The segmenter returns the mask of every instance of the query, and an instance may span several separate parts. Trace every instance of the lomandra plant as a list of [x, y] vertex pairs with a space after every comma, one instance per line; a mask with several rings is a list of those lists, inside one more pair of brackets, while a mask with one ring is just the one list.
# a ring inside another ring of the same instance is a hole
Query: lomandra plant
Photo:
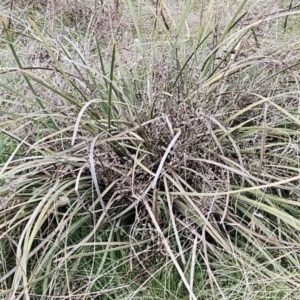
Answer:
[[[94, 7], [86, 1], [77, 12], [84, 16], [81, 23], [72, 9], [59, 2], [57, 8], [43, 4], [29, 3], [26, 12], [15, 4], [2, 17], [1, 103], [2, 107], [0, 146], [1, 164], [0, 178], [1, 232], [0, 296], [10, 299], [227, 299], [296, 299], [299, 286], [299, 152], [298, 44], [294, 36], [298, 11], [291, 6], [277, 7], [275, 1], [264, 6], [259, 1], [254, 5], [248, 1], [236, 1], [228, 8], [226, 3], [186, 1], [182, 3], [161, 1], [153, 4], [129, 1], [103, 2]], [[61, 30], [76, 18], [76, 30]], [[101, 32], [103, 22], [110, 22], [106, 33]], [[65, 10], [64, 18], [59, 13], [58, 7]]]

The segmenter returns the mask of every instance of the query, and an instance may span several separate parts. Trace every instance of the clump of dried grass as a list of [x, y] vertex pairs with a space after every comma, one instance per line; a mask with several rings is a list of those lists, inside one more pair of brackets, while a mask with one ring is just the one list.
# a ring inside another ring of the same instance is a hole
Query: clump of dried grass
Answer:
[[[191, 297], [204, 292], [187, 281], [198, 283], [219, 298], [229, 295], [244, 282], [233, 277], [244, 277], [257, 287], [256, 278], [268, 279], [276, 277], [283, 289], [297, 286], [297, 276], [287, 281], [289, 270], [297, 270], [297, 251], [294, 247], [298, 239], [299, 222], [297, 218], [298, 168], [297, 93], [287, 95], [286, 80], [290, 81], [296, 71], [293, 67], [286, 69], [272, 58], [257, 59], [247, 48], [245, 40], [236, 48], [236, 38], [244, 39], [243, 26], [232, 33], [235, 24], [233, 19], [225, 45], [217, 28], [210, 40], [186, 40], [181, 43], [180, 30], [185, 23], [184, 18], [173, 41], [162, 45], [145, 46], [142, 34], [137, 39], [140, 44], [131, 48], [134, 54], [126, 55], [127, 50], [121, 47], [109, 55], [106, 48], [102, 51], [94, 44], [99, 54], [90, 56], [91, 61], [81, 55], [80, 47], [66, 51], [51, 38], [42, 43], [46, 56], [39, 59], [29, 55], [38, 64], [51, 59], [53, 75], [41, 73], [35, 69], [19, 70], [12, 79], [18, 78], [19, 90], [27, 92], [23, 98], [26, 113], [20, 112], [12, 114], [11, 101], [6, 101], [8, 111], [15, 119], [0, 119], [9, 158], [3, 156], [0, 193], [2, 211], [0, 215], [5, 232], [2, 245], [5, 249], [4, 259], [8, 263], [0, 269], [7, 273], [1, 279], [5, 293], [14, 297], [23, 286], [21, 282], [34, 282], [20, 293], [20, 297], [35, 293], [53, 296], [57, 287], [61, 294], [75, 297], [82, 292], [87, 299], [99, 284], [103, 289], [97, 295], [102, 295], [107, 289], [100, 283], [104, 281], [113, 289], [116, 281], [108, 275], [112, 265], [114, 272], [126, 263], [133, 275], [141, 273], [149, 278], [140, 277], [142, 287], [159, 272], [172, 265], [172, 273], [178, 272], [181, 281]], [[103, 14], [97, 20], [90, 7], [80, 11], [81, 3], [76, 2], [74, 7], [67, 7], [65, 2], [57, 2], [65, 10], [69, 11], [69, 20], [80, 27], [81, 20], [96, 20], [90, 32], [115, 36], [123, 10], [102, 27], [101, 18], [109, 16], [114, 8], [112, 2], [98, 3]], [[44, 109], [28, 114], [28, 110], [36, 106], [36, 95], [30, 94], [24, 75], [33, 82], [33, 90], [49, 101]], [[155, 29], [172, 38], [172, 28], [166, 30], [165, 25], [157, 20]], [[129, 8], [137, 33], [139, 21], [133, 9]], [[268, 87], [270, 81], [282, 95], [273, 95]], [[195, 279], [193, 272], [205, 272], [203, 281]], [[172, 15], [164, 5], [163, 12], [172, 24]], [[17, 263], [13, 264], [9, 258], [10, 252], [17, 254]], [[51, 49], [62, 53], [60, 59], [56, 61]], [[234, 285], [229, 288], [224, 281], [227, 274]], [[92, 276], [84, 276], [80, 281], [72, 280], [86, 274], [85, 265]], [[16, 96], [8, 86], [1, 86], [12, 97]], [[43, 38], [32, 22], [34, 28], [31, 33]], [[6, 43], [11, 47], [16, 47], [20, 41]], [[187, 3], [183, 8], [183, 15], [190, 10]], [[292, 59], [289, 55], [285, 62], [292, 64]], [[117, 290], [109, 290], [112, 295], [119, 294]], [[154, 52], [158, 49], [164, 50], [164, 54]], [[229, 273], [221, 272], [226, 265]], [[48, 272], [56, 276], [49, 280]], [[278, 77], [278, 85], [271, 80]], [[231, 269], [238, 275], [229, 275]]]

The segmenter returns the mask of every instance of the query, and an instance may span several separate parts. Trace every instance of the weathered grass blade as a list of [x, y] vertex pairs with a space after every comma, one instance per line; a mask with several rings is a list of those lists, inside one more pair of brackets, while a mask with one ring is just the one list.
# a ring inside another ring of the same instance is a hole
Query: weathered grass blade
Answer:
[[108, 96], [108, 127], [109, 131], [111, 127], [111, 120], [112, 102], [112, 93], [114, 74], [115, 57], [116, 53], [116, 43], [114, 43], [113, 48], [111, 61], [110, 72], [110, 78]]

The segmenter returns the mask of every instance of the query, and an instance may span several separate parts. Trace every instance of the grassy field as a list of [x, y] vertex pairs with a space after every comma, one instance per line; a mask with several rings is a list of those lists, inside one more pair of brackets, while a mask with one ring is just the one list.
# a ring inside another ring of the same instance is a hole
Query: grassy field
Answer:
[[300, 5], [297, 1], [245, 0], [214, 1], [210, 0], [105, 0], [101, 1], [51, 0], [8, 0], [0, 2], [0, 299], [176, 299], [180, 300], [209, 299], [298, 299], [300, 284], [299, 262], [300, 252], [300, 94], [299, 90], [300, 72]]

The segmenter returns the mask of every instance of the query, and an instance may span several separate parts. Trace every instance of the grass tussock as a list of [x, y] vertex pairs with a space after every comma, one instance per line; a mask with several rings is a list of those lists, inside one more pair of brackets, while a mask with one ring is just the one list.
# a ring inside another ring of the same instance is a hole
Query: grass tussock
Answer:
[[297, 299], [299, 287], [299, 178], [299, 55], [298, 8], [287, 1], [229, 1], [218, 3], [211, 1], [158, 1], [151, 3], [140, 1], [22, 1], [5, 1], [1, 6], [0, 115], [0, 296], [9, 299]]

